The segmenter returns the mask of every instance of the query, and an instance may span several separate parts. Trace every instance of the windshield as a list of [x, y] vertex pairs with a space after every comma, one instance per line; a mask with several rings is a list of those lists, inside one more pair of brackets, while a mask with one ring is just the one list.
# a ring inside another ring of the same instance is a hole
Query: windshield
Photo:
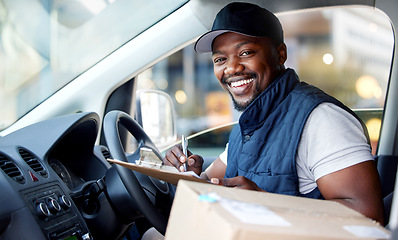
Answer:
[[185, 0], [72, 0], [0, 0], [0, 59], [1, 63], [0, 72], [0, 130], [7, 127], [66, 84], [116, 49], [184, 4]]

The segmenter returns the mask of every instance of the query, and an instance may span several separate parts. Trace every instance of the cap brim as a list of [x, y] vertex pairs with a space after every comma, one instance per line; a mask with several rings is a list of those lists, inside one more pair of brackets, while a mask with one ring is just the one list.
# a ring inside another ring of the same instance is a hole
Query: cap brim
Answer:
[[212, 43], [215, 38], [220, 35], [227, 32], [231, 32], [231, 30], [213, 30], [215, 31], [211, 31], [204, 34], [196, 41], [194, 48], [195, 51], [199, 53], [204, 53], [211, 52], [212, 50]]

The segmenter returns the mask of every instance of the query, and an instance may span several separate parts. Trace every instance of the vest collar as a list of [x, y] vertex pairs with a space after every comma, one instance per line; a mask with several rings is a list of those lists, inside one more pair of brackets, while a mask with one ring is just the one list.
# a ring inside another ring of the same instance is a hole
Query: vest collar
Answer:
[[277, 78], [243, 111], [240, 117], [239, 122], [242, 129], [249, 129], [253, 128], [253, 130], [267, 118], [279, 105], [294, 88], [299, 81], [298, 77], [294, 70], [288, 68], [284, 73]]

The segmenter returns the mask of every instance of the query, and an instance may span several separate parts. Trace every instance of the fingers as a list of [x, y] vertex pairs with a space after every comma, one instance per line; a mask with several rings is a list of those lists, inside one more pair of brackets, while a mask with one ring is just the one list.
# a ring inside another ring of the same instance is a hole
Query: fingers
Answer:
[[182, 151], [180, 147], [182, 147], [179, 145], [177, 145], [166, 151], [165, 156], [165, 157], [163, 160], [164, 164], [167, 165], [176, 167], [178, 170], [186, 160], [186, 158]]
[[218, 178], [212, 178], [211, 177], [210, 182], [216, 185], [222, 185], [220, 179]]
[[164, 160], [163, 161], [165, 165], [173, 166], [175, 167], [181, 172], [185, 171], [183, 164], [187, 162], [187, 170], [197, 172], [195, 173], [200, 174], [202, 169], [203, 162], [204, 162], [202, 157], [198, 155], [193, 155], [189, 150], [188, 153], [189, 157], [183, 154], [181, 145], [177, 145], [166, 151]]
[[239, 186], [238, 182], [236, 178], [213, 178], [209, 181], [211, 181], [211, 183], [218, 185], [226, 186], [227, 187], [235, 187]]
[[189, 167], [198, 168], [202, 168], [203, 162], [204, 162], [203, 158], [199, 155], [193, 154], [195, 155], [190, 155], [188, 159], [187, 158], [187, 163]]
[[257, 186], [257, 184], [250, 180], [245, 177], [241, 176], [236, 176], [238, 177], [230, 178], [213, 178], [210, 180], [212, 184], [220, 185], [228, 187], [232, 187], [236, 188], [252, 190], [261, 191], [265, 191], [263, 190]]

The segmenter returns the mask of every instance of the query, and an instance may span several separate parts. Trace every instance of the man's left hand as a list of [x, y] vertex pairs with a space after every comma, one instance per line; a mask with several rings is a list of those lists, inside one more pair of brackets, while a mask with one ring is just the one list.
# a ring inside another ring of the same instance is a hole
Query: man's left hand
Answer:
[[257, 184], [250, 180], [245, 177], [241, 176], [236, 176], [238, 177], [230, 178], [212, 178], [211, 181], [213, 184], [220, 185], [228, 187], [232, 187], [236, 188], [252, 190], [261, 191], [265, 191], [263, 190], [257, 186]]

